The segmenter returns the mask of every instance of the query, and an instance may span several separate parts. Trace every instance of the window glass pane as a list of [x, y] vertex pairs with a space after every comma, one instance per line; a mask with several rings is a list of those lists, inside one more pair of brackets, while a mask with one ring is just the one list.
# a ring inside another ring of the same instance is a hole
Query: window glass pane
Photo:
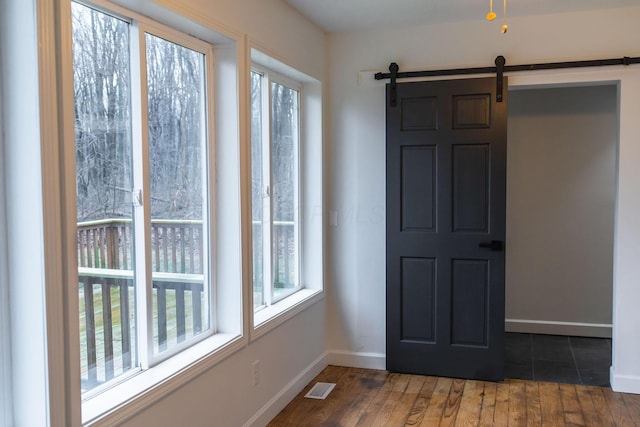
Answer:
[[207, 218], [206, 154], [205, 141], [206, 136], [204, 66], [204, 55], [200, 53], [146, 33], [148, 104], [149, 160], [151, 207], [151, 254], [153, 285], [153, 313], [154, 353], [161, 352], [209, 329], [209, 290], [205, 285], [204, 274], [208, 272], [208, 240], [203, 225]]
[[299, 119], [298, 92], [279, 83], [272, 83], [272, 145], [271, 149], [272, 181], [272, 255], [273, 299], [276, 300], [298, 286], [298, 253], [299, 249], [298, 226], [298, 127]]
[[254, 309], [261, 307], [265, 304], [264, 293], [264, 274], [263, 259], [264, 245], [263, 208], [265, 189], [265, 185], [263, 181], [262, 110], [262, 75], [252, 71], [251, 76], [251, 156], [252, 190], [252, 230], [253, 240], [252, 244], [253, 256], [253, 293]]
[[80, 339], [82, 391], [87, 391], [137, 366], [133, 277], [133, 247], [131, 190], [132, 180], [132, 154], [129, 70], [129, 28], [126, 22], [72, 2], [72, 25], [73, 47], [77, 210]]

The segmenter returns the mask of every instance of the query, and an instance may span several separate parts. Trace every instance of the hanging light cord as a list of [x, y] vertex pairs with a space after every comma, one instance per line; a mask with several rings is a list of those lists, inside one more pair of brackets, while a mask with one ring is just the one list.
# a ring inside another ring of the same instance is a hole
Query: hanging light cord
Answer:
[[507, 0], [503, 0], [503, 25], [501, 31], [504, 34], [508, 31], [508, 27], [506, 22], [507, 16]]
[[496, 18], [496, 14], [493, 11], [493, 0], [490, 0], [490, 9], [486, 16], [487, 21], [491, 21], [495, 19]]

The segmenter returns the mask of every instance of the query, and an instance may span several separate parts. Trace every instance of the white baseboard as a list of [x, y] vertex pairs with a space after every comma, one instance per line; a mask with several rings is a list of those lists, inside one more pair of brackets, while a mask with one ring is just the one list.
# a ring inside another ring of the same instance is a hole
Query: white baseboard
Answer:
[[640, 394], [640, 376], [620, 375], [616, 375], [614, 371], [613, 367], [611, 367], [610, 372], [610, 382], [612, 390], [616, 392], [631, 393], [636, 394]]
[[376, 353], [354, 352], [333, 350], [328, 352], [327, 359], [329, 365], [333, 365], [349, 367], [363, 368], [367, 369], [386, 370], [386, 355], [383, 353]]
[[505, 319], [505, 331], [510, 332], [530, 333], [541, 334], [579, 336], [611, 338], [612, 334], [612, 324], [606, 324], [585, 323], [573, 322], [545, 321], [539, 320]]
[[261, 427], [265, 426], [290, 402], [328, 365], [327, 360], [327, 353], [325, 352], [314, 361], [291, 381], [244, 424], [244, 427]]

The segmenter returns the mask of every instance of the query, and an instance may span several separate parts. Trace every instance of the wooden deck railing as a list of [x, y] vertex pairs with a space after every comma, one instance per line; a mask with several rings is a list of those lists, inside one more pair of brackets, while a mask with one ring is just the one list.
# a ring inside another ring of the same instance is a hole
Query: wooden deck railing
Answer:
[[[272, 234], [273, 255], [274, 262], [272, 275], [276, 286], [289, 283], [294, 279], [291, 276], [294, 271], [293, 269], [294, 265], [296, 247], [295, 236], [295, 223], [292, 221], [275, 221], [273, 225]], [[259, 221], [252, 221], [253, 236], [262, 236], [262, 230], [263, 224]], [[253, 248], [253, 256], [258, 259], [262, 259], [262, 246], [259, 241]], [[261, 277], [261, 271], [254, 271], [254, 275]], [[257, 282], [262, 283], [261, 279]]]
[[[133, 274], [122, 277], [111, 277], [104, 275], [105, 271], [96, 269], [80, 268], [78, 277], [79, 281], [81, 340], [81, 357], [83, 389], [91, 389], [102, 382], [115, 377], [119, 372], [125, 372], [131, 368], [135, 351], [135, 343], [132, 339], [135, 335], [131, 313], [133, 299]], [[119, 348], [115, 347], [119, 342]]]
[[[90, 389], [130, 369], [135, 361], [134, 285], [133, 276], [133, 237], [130, 219], [108, 219], [78, 223], [78, 271], [81, 331], [81, 357], [83, 389]], [[202, 221], [151, 220], [152, 282], [155, 303], [153, 308], [154, 324], [154, 346], [161, 351], [166, 349], [170, 340], [180, 343], [189, 337], [199, 334], [203, 328], [203, 322], [208, 314], [204, 308], [203, 277], [204, 272]]]
[[[89, 390], [125, 372], [135, 364], [136, 345], [133, 262], [131, 221], [122, 219], [104, 220], [78, 223], [78, 272], [81, 336], [81, 357], [83, 390]], [[204, 261], [202, 221], [152, 220], [151, 239], [152, 284], [153, 290], [154, 346], [157, 351], [162, 351], [169, 345], [177, 344], [202, 332], [208, 315], [203, 282]], [[274, 278], [277, 283], [286, 283], [289, 278], [295, 243], [293, 222], [279, 222], [274, 225]]]
[[[81, 300], [81, 353], [83, 388], [90, 389], [130, 369], [135, 358], [135, 330], [133, 311], [134, 292], [133, 271], [129, 270], [97, 269], [80, 267], [79, 272], [79, 296]], [[154, 347], [161, 351], [166, 349], [169, 341], [179, 343], [202, 332], [206, 314], [204, 298], [203, 275], [197, 274], [167, 273], [158, 272], [152, 274], [152, 282], [154, 298], [157, 302], [153, 307], [154, 327]]]
[[[166, 220], [152, 219], [151, 224], [151, 235], [152, 265], [153, 271], [196, 274], [203, 274], [203, 246], [202, 221], [196, 220]], [[122, 270], [131, 269], [133, 260], [132, 247], [132, 236], [131, 219], [107, 219], [78, 223], [78, 263], [80, 267], [117, 269]]]

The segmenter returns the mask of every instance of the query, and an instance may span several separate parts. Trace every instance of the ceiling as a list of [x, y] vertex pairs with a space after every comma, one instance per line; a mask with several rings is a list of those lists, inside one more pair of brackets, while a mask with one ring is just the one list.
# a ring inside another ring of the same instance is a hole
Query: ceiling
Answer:
[[[489, 9], [489, 0], [284, 0], [298, 10], [310, 20], [328, 32], [345, 32], [430, 24], [435, 23], [483, 19]], [[508, 0], [508, 16], [525, 16], [622, 7], [639, 6], [639, 0]], [[494, 0], [494, 10], [500, 20], [502, 17], [503, 0]]]

